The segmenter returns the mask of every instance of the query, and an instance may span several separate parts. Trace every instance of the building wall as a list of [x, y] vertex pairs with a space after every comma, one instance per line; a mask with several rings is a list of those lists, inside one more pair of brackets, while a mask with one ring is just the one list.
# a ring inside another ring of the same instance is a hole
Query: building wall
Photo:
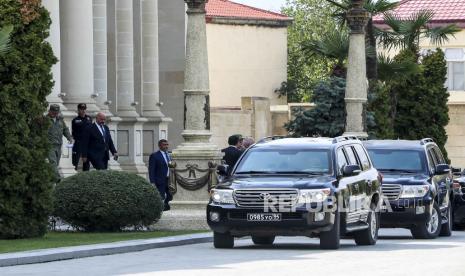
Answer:
[[211, 91], [210, 98], [212, 107], [241, 107], [241, 97], [265, 97], [270, 99], [271, 105], [287, 103], [285, 98], [278, 98], [274, 90], [280, 87], [281, 83], [287, 80], [287, 29], [244, 25], [227, 25], [208, 23], [207, 28], [208, 53], [210, 76], [210, 87]]
[[159, 0], [158, 4], [159, 10], [159, 42], [160, 100], [163, 104], [161, 110], [165, 116], [170, 117], [173, 121], [168, 124], [168, 139], [170, 140], [171, 148], [174, 148], [183, 141], [181, 134], [184, 128], [184, 96], [183, 92], [184, 84], [185, 43], [185, 5], [184, 1], [163, 0]]

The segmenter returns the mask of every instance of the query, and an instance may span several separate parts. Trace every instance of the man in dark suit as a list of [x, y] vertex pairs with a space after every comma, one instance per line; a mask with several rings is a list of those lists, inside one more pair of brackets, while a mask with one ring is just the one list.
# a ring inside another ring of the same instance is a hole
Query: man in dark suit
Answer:
[[118, 160], [118, 155], [113, 142], [109, 129], [105, 124], [106, 116], [102, 113], [98, 113], [95, 120], [95, 123], [89, 125], [84, 135], [82, 151], [81, 155], [84, 163], [89, 160], [93, 167], [98, 170], [106, 170], [108, 167], [108, 162], [110, 158], [109, 151], [113, 154], [114, 160]]
[[224, 154], [223, 159], [226, 163], [228, 166], [228, 171], [229, 175], [231, 173], [233, 168], [237, 162], [243, 152], [240, 149], [242, 145], [242, 140], [243, 140], [241, 135], [233, 135], [228, 138], [228, 141], [229, 147], [225, 148], [221, 150]]
[[[91, 117], [86, 114], [86, 103], [80, 103], [77, 107], [78, 112], [78, 116], [72, 120], [72, 135], [74, 139], [74, 145], [72, 151], [72, 162], [74, 167], [75, 165], [75, 170], [78, 170], [78, 165], [81, 158], [82, 146], [84, 136], [88, 128], [92, 123]], [[83, 163], [83, 171], [88, 171], [90, 167], [89, 161], [85, 162], [87, 163]]]
[[172, 196], [169, 191], [169, 169], [168, 165], [171, 159], [168, 153], [169, 144], [167, 140], [163, 139], [158, 142], [159, 150], [151, 154], [149, 160], [149, 174], [150, 182], [155, 185], [164, 201], [165, 206], [164, 211], [170, 210], [169, 201], [172, 201]]

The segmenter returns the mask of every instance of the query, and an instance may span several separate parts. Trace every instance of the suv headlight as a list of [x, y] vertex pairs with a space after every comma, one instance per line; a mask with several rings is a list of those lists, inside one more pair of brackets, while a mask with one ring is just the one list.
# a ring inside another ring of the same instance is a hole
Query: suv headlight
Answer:
[[330, 194], [330, 192], [331, 192], [329, 188], [324, 188], [326, 189], [315, 189], [301, 190], [299, 191], [298, 204], [316, 203], [325, 201]]
[[402, 192], [400, 198], [407, 198], [424, 197], [427, 193], [429, 190], [429, 185], [410, 185], [412, 186], [407, 185], [403, 185]]
[[225, 189], [212, 189], [210, 193], [212, 201], [215, 203], [220, 204], [234, 204], [235, 202], [233, 198], [233, 190]]

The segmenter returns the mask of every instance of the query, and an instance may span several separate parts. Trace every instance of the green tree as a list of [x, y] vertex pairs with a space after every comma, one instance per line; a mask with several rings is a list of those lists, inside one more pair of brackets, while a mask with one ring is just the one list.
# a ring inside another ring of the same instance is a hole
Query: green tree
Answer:
[[48, 37], [51, 21], [48, 12], [43, 8], [38, 0], [23, 1], [11, 0], [2, 0], [0, 4], [0, 28], [10, 25], [13, 27], [8, 55], [1, 55], [0, 60], [0, 217], [0, 238], [18, 238], [40, 236], [45, 233], [51, 208], [51, 167], [46, 161], [48, 149], [47, 133], [48, 125], [43, 116], [47, 106], [46, 97], [51, 91], [53, 84], [51, 70], [52, 65], [56, 62], [51, 46], [44, 40]]
[[377, 28], [377, 36], [380, 42], [381, 46], [387, 49], [408, 49], [418, 56], [420, 39], [428, 39], [432, 43], [438, 46], [443, 44], [461, 30], [454, 24], [432, 27], [428, 24], [434, 16], [434, 12], [430, 10], [420, 10], [406, 18], [402, 18], [396, 14], [388, 12], [384, 14], [384, 23], [390, 28], [383, 30]]
[[[430, 51], [422, 58], [421, 71], [405, 81], [393, 84], [390, 92], [394, 91], [397, 98], [396, 109], [396, 113], [394, 119], [394, 128], [396, 136], [403, 139], [420, 139], [428, 137], [433, 138], [447, 158], [447, 153], [445, 149], [445, 145], [447, 141], [447, 136], [445, 128], [449, 121], [448, 108], [447, 104], [449, 95], [448, 91], [444, 86], [447, 74], [447, 66], [443, 51], [439, 48], [434, 51]], [[400, 54], [398, 58], [406, 59], [408, 58], [413, 60], [417, 59], [417, 54], [408, 49], [404, 49]]]
[[0, 30], [0, 55], [6, 53], [9, 47], [10, 35], [13, 29], [13, 26], [9, 25], [11, 26], [7, 26], [1, 29]]
[[286, 127], [291, 134], [297, 136], [314, 136], [335, 137], [341, 135], [344, 131], [346, 119], [345, 103], [344, 99], [346, 82], [344, 78], [332, 77], [329, 80], [320, 82], [316, 87], [314, 91], [313, 100], [315, 104], [315, 108], [298, 113], [295, 120], [291, 121]]
[[327, 78], [329, 73], [333, 66], [333, 61], [323, 57], [318, 57], [308, 58], [302, 49], [306, 42], [323, 37], [330, 31], [334, 29], [336, 25], [332, 16], [334, 9], [331, 5], [322, 0], [287, 0], [286, 7], [281, 11], [286, 15], [291, 17], [295, 20], [288, 30], [288, 80], [277, 92], [281, 94], [287, 94], [289, 102], [307, 102], [311, 97], [312, 91], [316, 84]]
[[[368, 21], [366, 29], [366, 39], [368, 47], [372, 49], [374, 55], [368, 55], [366, 60], [367, 66], [367, 78], [370, 80], [376, 80], [378, 77], [378, 73], [377, 50], [377, 41], [376, 36], [377, 32], [377, 28], [374, 26], [372, 17], [377, 15], [382, 14], [394, 9], [398, 4], [400, 2], [392, 2], [388, 0], [365, 0], [363, 6], [371, 15]], [[339, 25], [343, 26], [347, 25], [347, 14], [349, 10], [353, 8], [353, 0], [325, 0], [337, 8], [336, 12], [333, 15], [335, 19], [339, 22]]]

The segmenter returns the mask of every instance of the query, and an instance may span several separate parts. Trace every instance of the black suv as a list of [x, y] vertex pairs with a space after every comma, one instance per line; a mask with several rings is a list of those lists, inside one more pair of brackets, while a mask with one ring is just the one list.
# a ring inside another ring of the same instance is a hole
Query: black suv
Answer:
[[364, 143], [375, 166], [383, 175], [382, 188], [384, 207], [381, 213], [381, 227], [393, 228], [400, 227], [410, 229], [414, 238], [425, 239], [435, 238], [439, 235], [444, 236], [450, 236], [452, 227], [451, 210], [452, 176], [450, 167], [446, 162], [440, 150], [433, 140], [427, 138], [420, 141], [390, 140], [371, 140]]
[[227, 168], [219, 165], [219, 173], [225, 176], [224, 181], [211, 190], [211, 198], [207, 208], [207, 221], [214, 233], [214, 247], [219, 248], [232, 248], [234, 244], [234, 237], [251, 236], [254, 243], [259, 245], [272, 244], [276, 236], [304, 236], [320, 238], [320, 247], [324, 249], [339, 249], [341, 235], [353, 236], [358, 245], [374, 245], [377, 240], [379, 225], [379, 211], [376, 207], [380, 200], [380, 175], [373, 166], [367, 153], [361, 142], [355, 137], [339, 137], [337, 138], [297, 138], [265, 139], [250, 147], [241, 157], [230, 175], [226, 175]]

